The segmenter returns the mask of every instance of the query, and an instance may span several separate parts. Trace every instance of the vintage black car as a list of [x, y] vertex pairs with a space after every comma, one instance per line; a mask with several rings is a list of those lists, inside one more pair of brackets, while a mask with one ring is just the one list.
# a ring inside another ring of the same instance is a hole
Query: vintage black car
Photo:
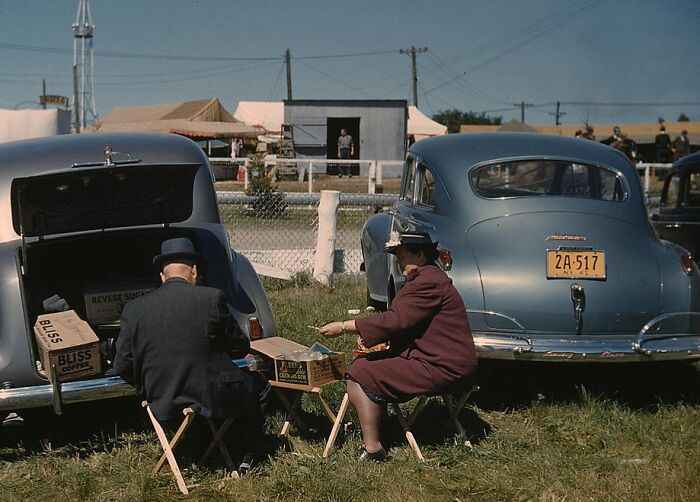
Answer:
[[673, 164], [665, 179], [661, 195], [659, 212], [652, 216], [653, 223], [660, 237], [678, 244], [690, 251], [696, 261], [700, 258], [700, 153], [696, 153], [680, 159]]
[[[188, 237], [207, 260], [202, 283], [222, 289], [239, 324], [250, 338], [274, 336], [277, 331], [265, 292], [249, 260], [229, 248], [229, 240], [219, 212], [213, 178], [207, 158], [200, 147], [185, 137], [162, 134], [102, 134], [97, 133], [55, 137], [0, 144], [0, 197], [2, 212], [0, 223], [0, 277], [4, 286], [0, 292], [0, 418], [12, 411], [53, 405], [59, 414], [65, 404], [133, 394], [133, 389], [110, 371], [118, 329], [118, 311], [123, 305], [108, 304], [119, 298], [123, 300], [158, 286], [159, 280], [151, 262], [165, 239], [178, 236]], [[41, 366], [33, 328], [39, 315], [45, 314], [50, 304], [65, 304], [87, 322], [99, 339], [101, 370], [97, 375], [64, 382], [59, 378], [50, 378], [50, 369]], [[95, 311], [88, 300], [96, 297], [104, 303]]]

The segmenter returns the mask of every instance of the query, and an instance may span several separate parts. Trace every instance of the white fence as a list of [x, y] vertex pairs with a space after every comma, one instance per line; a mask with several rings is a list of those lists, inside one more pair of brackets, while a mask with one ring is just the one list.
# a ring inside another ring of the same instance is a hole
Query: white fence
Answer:
[[[264, 159], [265, 167], [271, 169], [274, 176], [279, 173], [286, 173], [293, 172], [299, 181], [307, 181], [307, 192], [314, 193], [314, 178], [320, 174], [325, 175], [327, 164], [336, 165], [347, 164], [360, 166], [360, 177], [368, 177], [367, 193], [372, 194], [376, 193], [376, 187], [382, 185], [384, 176], [399, 177], [401, 172], [404, 160], [362, 160], [354, 159], [350, 160], [332, 159], [301, 159], [275, 158], [271, 157]], [[247, 190], [249, 185], [251, 158], [210, 158], [210, 163], [215, 167], [219, 166], [225, 171], [230, 169], [232, 173], [234, 170], [243, 171], [243, 177], [244, 189]]]

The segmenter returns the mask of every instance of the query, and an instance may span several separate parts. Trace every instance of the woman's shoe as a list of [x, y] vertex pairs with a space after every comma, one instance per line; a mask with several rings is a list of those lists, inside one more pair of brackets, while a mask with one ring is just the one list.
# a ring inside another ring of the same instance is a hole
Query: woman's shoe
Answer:
[[387, 454], [386, 450], [382, 447], [379, 451], [372, 453], [368, 452], [365, 448], [362, 448], [358, 457], [358, 461], [374, 461], [379, 462], [383, 461], [387, 459]]

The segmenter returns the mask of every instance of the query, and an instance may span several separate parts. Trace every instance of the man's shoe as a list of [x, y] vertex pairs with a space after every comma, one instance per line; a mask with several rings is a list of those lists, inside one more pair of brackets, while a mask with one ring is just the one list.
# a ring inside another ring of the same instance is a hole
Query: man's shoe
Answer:
[[372, 453], [368, 452], [365, 448], [362, 448], [358, 457], [358, 461], [362, 462], [367, 461], [374, 461], [379, 462], [383, 461], [387, 459], [387, 451], [383, 448], [376, 452]]
[[249, 472], [252, 467], [253, 463], [254, 463], [255, 457], [253, 453], [247, 453], [243, 458], [237, 470], [239, 476], [242, 477]]

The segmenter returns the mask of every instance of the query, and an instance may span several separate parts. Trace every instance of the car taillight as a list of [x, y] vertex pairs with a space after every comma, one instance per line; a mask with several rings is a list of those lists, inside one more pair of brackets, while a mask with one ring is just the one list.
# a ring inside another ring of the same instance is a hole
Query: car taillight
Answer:
[[451, 253], [448, 249], [439, 249], [438, 260], [440, 265], [443, 270], [447, 271], [451, 270], [453, 262], [452, 258]]
[[685, 252], [681, 254], [680, 261], [683, 269], [687, 275], [692, 275], [694, 271], [693, 257], [689, 252]]
[[262, 338], [262, 328], [260, 323], [257, 317], [249, 317], [249, 334], [251, 340], [256, 340]]

